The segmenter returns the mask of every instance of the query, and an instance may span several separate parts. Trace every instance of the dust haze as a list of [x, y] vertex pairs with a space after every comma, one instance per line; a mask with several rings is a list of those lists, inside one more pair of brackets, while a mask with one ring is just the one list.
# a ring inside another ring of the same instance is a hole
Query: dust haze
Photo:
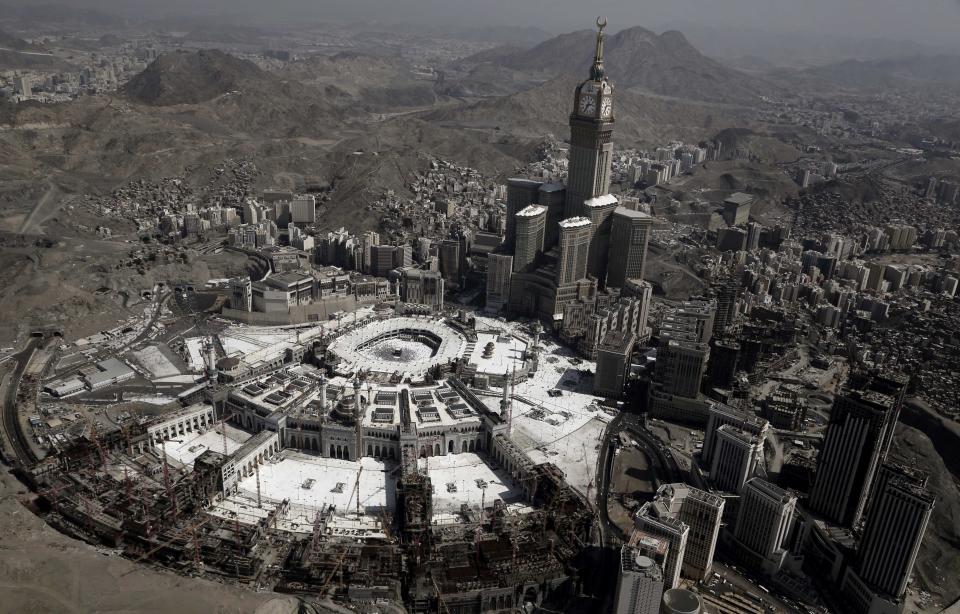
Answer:
[[[449, 25], [483, 27], [521, 24], [541, 28], [556, 33], [582, 27], [599, 13], [605, 14], [612, 24], [642, 25], [650, 29], [661, 29], [679, 23], [711, 28], [716, 32], [738, 29], [778, 32], [808, 32], [857, 39], [880, 38], [911, 41], [925, 45], [956, 47], [956, 26], [960, 18], [960, 3], [955, 0], [920, 0], [913, 2], [894, 0], [726, 0], [722, 2], [706, 2], [702, 0], [678, 0], [669, 3], [608, 0], [587, 3], [571, 0], [482, 0], [400, 0], [389, 2], [378, 0], [275, 0], [171, 0], [161, 3], [144, 0], [74, 0], [69, 6], [99, 9], [134, 19], [149, 18], [215, 17], [227, 21], [287, 22], [300, 20], [416, 23], [431, 26]], [[5, 4], [21, 5], [36, 4], [27, 0], [14, 0]]]

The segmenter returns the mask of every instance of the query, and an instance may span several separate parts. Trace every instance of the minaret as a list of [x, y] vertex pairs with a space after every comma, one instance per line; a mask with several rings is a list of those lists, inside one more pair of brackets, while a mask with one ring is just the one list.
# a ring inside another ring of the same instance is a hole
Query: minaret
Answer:
[[513, 404], [512, 393], [514, 388], [513, 383], [515, 376], [515, 367], [513, 373], [506, 371], [504, 375], [503, 395], [500, 406], [501, 406], [500, 417], [506, 422], [507, 428], [506, 434], [509, 436], [512, 428], [512, 402]]
[[508, 402], [509, 388], [509, 370], [504, 374], [503, 397], [502, 395], [501, 409], [505, 408]]
[[590, 78], [579, 85], [576, 89], [573, 109], [570, 116], [571, 140], [565, 210], [565, 218], [576, 217], [583, 214], [583, 204], [586, 200], [609, 193], [611, 173], [613, 113], [612, 108], [613, 88], [609, 83], [605, 72], [603, 52], [606, 21], [598, 18], [597, 23], [598, 29], [594, 61], [590, 71]]
[[532, 348], [535, 353], [539, 348], [540, 336], [543, 331], [543, 327], [539, 321], [540, 320], [534, 321], [533, 328]]
[[207, 340], [206, 367], [206, 372], [209, 384], [211, 385], [213, 389], [217, 389], [219, 381], [218, 380], [217, 359], [215, 345], [212, 337]]
[[358, 463], [363, 456], [362, 441], [362, 434], [364, 411], [363, 412], [362, 399], [360, 394], [361, 386], [359, 378], [356, 378], [353, 383], [355, 407], [354, 411], [355, 423], [356, 449], [356, 458]]
[[319, 380], [319, 394], [320, 404], [321, 410], [325, 413], [328, 408], [327, 393], [328, 383], [325, 377], [321, 376]]
[[207, 367], [208, 373], [212, 380], [216, 375], [216, 351], [212, 339], [208, 341], [207, 350]]

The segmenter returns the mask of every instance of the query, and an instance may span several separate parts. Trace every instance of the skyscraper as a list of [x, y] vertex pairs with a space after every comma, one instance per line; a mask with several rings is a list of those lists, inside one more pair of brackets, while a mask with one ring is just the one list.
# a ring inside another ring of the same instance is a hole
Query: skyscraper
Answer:
[[668, 542], [667, 556], [663, 566], [663, 584], [666, 589], [675, 587], [679, 582], [686, 546], [690, 528], [668, 512], [664, 512], [662, 516], [651, 501], [645, 504], [638, 512], [634, 520], [636, 527], [646, 533], [663, 539]]
[[724, 281], [720, 287], [717, 296], [717, 309], [714, 324], [714, 330], [719, 333], [725, 332], [731, 326], [736, 315], [737, 305], [736, 301], [738, 292], [738, 285], [732, 277]]
[[[835, 399], [823, 445], [818, 458], [816, 480], [810, 496], [809, 505], [810, 509], [839, 524], [852, 527], [861, 519], [877, 468], [886, 455], [885, 443], [895, 425], [898, 408], [897, 398], [871, 388], [873, 380], [859, 381], [852, 377], [847, 390]], [[850, 389], [859, 385], [861, 389]]]
[[618, 399], [622, 395], [629, 368], [636, 337], [629, 328], [624, 328], [607, 332], [598, 348], [596, 372], [593, 385], [594, 394]]
[[534, 267], [539, 256], [543, 252], [547, 215], [547, 208], [537, 205], [530, 205], [520, 211], [516, 215], [516, 233], [514, 257], [514, 272], [521, 272], [527, 271]]
[[486, 289], [486, 306], [489, 311], [499, 312], [509, 301], [510, 284], [513, 265], [513, 255], [493, 253], [487, 256]]
[[610, 240], [612, 225], [612, 216], [618, 205], [617, 198], [609, 194], [604, 194], [585, 201], [582, 206], [583, 216], [590, 220], [592, 228], [592, 234], [588, 262], [588, 273], [594, 277], [601, 283], [605, 281], [610, 250]]
[[724, 425], [717, 430], [716, 449], [710, 469], [710, 478], [714, 487], [721, 491], [737, 493], [748, 480], [752, 478], [758, 464], [763, 460], [763, 440], [759, 439], [756, 435], [731, 425]]
[[701, 456], [703, 466], [711, 466], [717, 445], [718, 432], [725, 425], [732, 425], [739, 429], [756, 436], [761, 441], [765, 439], [769, 425], [768, 421], [749, 412], [720, 403], [714, 403], [710, 408], [704, 438]]
[[926, 491], [926, 476], [897, 465], [884, 465], [880, 472], [882, 489], [878, 492], [867, 521], [859, 555], [859, 576], [877, 589], [898, 599], [902, 597], [905, 592], [929, 518], [935, 505], [935, 498]]
[[609, 193], [611, 171], [613, 115], [613, 88], [606, 77], [603, 55], [604, 36], [603, 31], [605, 24], [598, 21], [599, 30], [597, 35], [595, 56], [589, 79], [581, 83], [575, 90], [574, 107], [569, 120], [571, 131], [565, 217], [583, 216], [583, 204], [586, 200]]
[[760, 478], [753, 478], [747, 482], [741, 491], [741, 495], [735, 529], [735, 538], [738, 544], [753, 561], [753, 564], [765, 573], [773, 575], [781, 568], [787, 553], [785, 545], [793, 529], [797, 497], [775, 485]]
[[887, 465], [880, 470], [883, 489], [876, 493], [866, 524], [855, 566], [847, 571], [842, 586], [843, 593], [851, 595], [861, 612], [870, 610], [870, 602], [875, 600], [902, 603], [924, 534], [935, 504], [935, 498], [926, 491], [926, 476], [903, 467]]
[[402, 271], [400, 283], [400, 297], [403, 302], [428, 306], [434, 311], [440, 311], [443, 307], [445, 286], [443, 278], [439, 272], [408, 268]]
[[[510, 180], [507, 192], [507, 209], [509, 216], [505, 251], [515, 254], [514, 273], [511, 279], [509, 309], [516, 313], [549, 320], [554, 326], [566, 317], [567, 307], [578, 302], [595, 305], [594, 297], [606, 271], [609, 237], [609, 215], [616, 206], [616, 199], [609, 195], [613, 116], [612, 109], [612, 87], [607, 81], [603, 67], [603, 24], [598, 22], [597, 48], [589, 79], [577, 86], [571, 120], [571, 144], [566, 187], [526, 180]], [[547, 224], [540, 250], [543, 256], [528, 264], [530, 250], [526, 247], [515, 253], [520, 218], [515, 214], [541, 199], [546, 210]], [[601, 197], [593, 216], [586, 217], [584, 202]], [[561, 194], [565, 194], [563, 219], [553, 225], [558, 216]], [[588, 277], [588, 262], [593, 262], [595, 278]], [[595, 229], [599, 232], [598, 241], [592, 241]], [[554, 249], [554, 228], [559, 245]], [[600, 343], [599, 336], [592, 343]]]
[[663, 392], [667, 394], [690, 398], [695, 398], [699, 392], [709, 353], [709, 347], [704, 343], [662, 334], [657, 352], [656, 379], [661, 386]]
[[290, 202], [290, 213], [291, 221], [295, 223], [312, 224], [316, 222], [316, 198], [312, 195], [309, 194], [305, 195], [299, 195]]
[[456, 239], [451, 238], [441, 241], [438, 252], [439, 256], [440, 271], [446, 283], [452, 284], [455, 286], [459, 286], [461, 279], [461, 260], [464, 256], [461, 250], [461, 243]]
[[560, 222], [559, 245], [559, 258], [556, 269], [556, 284], [561, 285], [569, 284], [586, 277], [588, 256], [591, 236], [591, 225], [588, 219], [580, 217], [566, 219]]
[[671, 542], [665, 570], [665, 588], [676, 587], [675, 567], [678, 559], [682, 559], [682, 572], [685, 577], [699, 581], [708, 576], [712, 568], [713, 556], [720, 527], [725, 502], [721, 497], [682, 483], [661, 485], [654, 499], [641, 507], [635, 518], [635, 525], [643, 531], [667, 538]]
[[546, 208], [547, 212], [546, 232], [544, 241], [545, 251], [556, 245], [559, 237], [559, 222], [564, 220], [566, 192], [565, 185], [558, 183], [542, 184], [538, 191], [538, 204]]
[[644, 554], [640, 550], [625, 544], [621, 549], [620, 566], [620, 572], [617, 583], [615, 614], [658, 614], [664, 586], [664, 578], [662, 569], [655, 561]]
[[388, 273], [395, 265], [395, 253], [396, 247], [387, 245], [373, 245], [369, 247], [369, 251], [365, 251], [365, 255], [368, 254], [369, 262], [368, 270], [373, 276], [386, 277]]
[[537, 181], [520, 178], [512, 178], [507, 180], [506, 207], [506, 238], [503, 246], [508, 250], [513, 250], [515, 244], [516, 228], [516, 214], [523, 209], [532, 204], [537, 204], [539, 191], [543, 184]]
[[606, 281], [608, 287], [623, 288], [627, 279], [643, 279], [647, 249], [652, 222], [652, 218], [643, 212], [617, 207], [613, 213]]

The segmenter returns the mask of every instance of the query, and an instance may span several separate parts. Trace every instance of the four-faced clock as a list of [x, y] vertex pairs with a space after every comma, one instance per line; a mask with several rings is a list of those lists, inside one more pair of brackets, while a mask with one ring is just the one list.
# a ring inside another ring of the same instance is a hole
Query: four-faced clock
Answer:
[[601, 103], [600, 110], [600, 114], [601, 118], [607, 119], [611, 117], [612, 113], [612, 99], [609, 97], [603, 97]]
[[593, 115], [596, 107], [596, 97], [592, 95], [586, 94], [581, 96], [578, 110], [581, 115]]

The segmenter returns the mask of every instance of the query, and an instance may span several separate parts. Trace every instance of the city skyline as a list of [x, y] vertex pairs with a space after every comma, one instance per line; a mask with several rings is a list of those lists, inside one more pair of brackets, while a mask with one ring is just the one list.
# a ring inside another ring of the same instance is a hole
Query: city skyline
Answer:
[[[170, 20], [141, 22], [58, 7], [9, 10], [0, 23], [0, 200], [1, 303], [0, 532], [6, 535], [0, 565], [20, 569], [4, 604], [16, 611], [74, 602], [76, 610], [261, 611], [344, 608], [470, 614], [523, 611], [643, 614], [679, 611], [805, 612], [809, 614], [933, 614], [960, 600], [960, 558], [952, 557], [960, 501], [955, 464], [960, 308], [960, 76], [948, 57], [921, 57], [896, 44], [861, 47], [868, 61], [825, 63], [838, 48], [744, 33], [740, 48], [774, 46], [770, 62], [730, 54], [721, 62], [682, 35], [633, 28], [623, 1], [530, 18], [541, 3], [504, 6], [483, 19], [512, 19], [515, 27], [494, 31], [472, 16], [479, 7], [411, 0], [358, 24], [301, 22], [245, 28], [232, 20], [202, 20], [173, 0]], [[771, 4], [764, 17], [753, 0], [738, 0], [696, 16], [749, 29], [764, 19], [800, 29], [832, 7]], [[902, 8], [882, 3], [865, 19], [861, 4], [844, 0], [818, 34], [845, 27], [849, 52], [860, 58], [854, 34], [891, 28]], [[413, 28], [383, 26], [405, 7], [435, 8]], [[682, 2], [647, 8], [649, 22], [691, 10]], [[535, 44], [552, 24], [575, 18], [577, 31]], [[929, 6], [900, 19], [904, 33], [932, 19]], [[271, 10], [278, 22], [302, 5], [280, 0]], [[327, 5], [329, 20], [366, 7]], [[435, 26], [456, 10], [459, 27]]]

